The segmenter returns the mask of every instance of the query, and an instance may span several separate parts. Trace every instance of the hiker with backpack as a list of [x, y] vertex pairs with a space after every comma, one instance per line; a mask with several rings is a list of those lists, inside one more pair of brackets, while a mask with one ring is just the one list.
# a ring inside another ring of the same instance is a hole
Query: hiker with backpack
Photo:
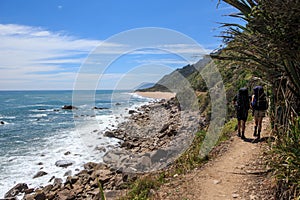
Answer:
[[253, 110], [253, 114], [255, 121], [254, 134], [252, 135], [258, 138], [256, 139], [260, 139], [261, 134], [262, 124], [263, 117], [265, 117], [266, 110], [268, 109], [268, 104], [267, 100], [266, 95], [262, 86], [255, 86], [253, 89], [253, 93], [251, 103], [251, 107]]
[[234, 105], [236, 110], [236, 114], [238, 121], [238, 136], [242, 138], [242, 139], [246, 139], [245, 134], [245, 126], [248, 116], [248, 111], [250, 107], [250, 99], [248, 93], [248, 89], [246, 88], [240, 88], [237, 95], [234, 97], [233, 102]]

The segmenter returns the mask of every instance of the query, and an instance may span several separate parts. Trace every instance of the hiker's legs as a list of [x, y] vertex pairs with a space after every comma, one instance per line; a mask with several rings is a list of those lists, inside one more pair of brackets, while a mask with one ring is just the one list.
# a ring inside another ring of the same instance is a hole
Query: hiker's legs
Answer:
[[258, 131], [257, 138], [260, 139], [260, 135], [262, 127], [262, 123], [263, 117], [259, 117], [258, 120]]
[[241, 138], [244, 139], [245, 139], [245, 130], [246, 120], [242, 120], [241, 124], [242, 128], [241, 126], [242, 130], [242, 133]]
[[245, 132], [246, 121], [242, 120], [242, 121], [241, 127], [242, 125], [241, 129], [242, 127], [242, 132]]
[[253, 136], [257, 136], [257, 129], [259, 122], [259, 117], [257, 116], [254, 117], [255, 123]]
[[265, 118], [265, 111], [259, 111], [255, 110], [254, 112], [255, 122], [254, 132], [254, 136], [257, 136], [258, 139], [260, 139], [260, 135], [262, 127], [262, 121], [264, 116]]
[[241, 134], [241, 124], [242, 120], [238, 120], [238, 134], [239, 138]]

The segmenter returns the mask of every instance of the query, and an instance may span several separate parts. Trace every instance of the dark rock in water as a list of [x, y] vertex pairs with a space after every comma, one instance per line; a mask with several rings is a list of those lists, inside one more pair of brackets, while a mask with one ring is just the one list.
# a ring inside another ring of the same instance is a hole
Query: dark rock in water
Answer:
[[0, 121], [0, 125], [4, 125], [6, 123], [4, 121]]
[[60, 161], [56, 161], [55, 164], [57, 167], [62, 167], [67, 168], [67, 167], [72, 165], [74, 163], [72, 161], [64, 160], [58, 160]]
[[65, 155], [70, 155], [71, 153], [72, 152], [68, 151], [63, 154]]
[[131, 114], [132, 114], [137, 112], [134, 110], [129, 110], [128, 113]]
[[63, 180], [60, 178], [55, 178], [54, 181], [53, 185], [55, 186], [56, 185], [62, 184]]
[[44, 163], [41, 162], [37, 163], [37, 165], [44, 165], [42, 164]]
[[106, 131], [104, 134], [104, 136], [109, 137], [115, 137], [115, 133], [112, 131]]
[[114, 105], [118, 105], [116, 106], [121, 105], [121, 103], [117, 103]]
[[47, 182], [53, 182], [51, 181], [55, 179], [55, 176], [52, 176], [50, 180]]
[[65, 105], [61, 108], [66, 110], [79, 109], [77, 107], [70, 105]]
[[96, 149], [95, 150], [102, 152], [106, 152], [106, 148], [102, 146], [98, 146], [94, 148]]
[[43, 108], [39, 108], [39, 109], [36, 110], [44, 111], [47, 110]]
[[99, 107], [95, 107], [97, 106], [93, 107], [93, 109], [98, 110], [108, 109], [109, 108]]
[[33, 178], [34, 179], [48, 174], [49, 173], [42, 171], [38, 171], [40, 172], [36, 172], [38, 173], [34, 175]]
[[59, 109], [55, 109], [52, 111], [56, 112], [59, 112]]
[[5, 194], [4, 198], [14, 197], [18, 195], [19, 193], [23, 193], [27, 188], [28, 190], [28, 187], [26, 183], [19, 183], [11, 189]]
[[71, 176], [72, 175], [72, 171], [71, 170], [67, 170], [69, 171], [65, 172], [64, 176]]

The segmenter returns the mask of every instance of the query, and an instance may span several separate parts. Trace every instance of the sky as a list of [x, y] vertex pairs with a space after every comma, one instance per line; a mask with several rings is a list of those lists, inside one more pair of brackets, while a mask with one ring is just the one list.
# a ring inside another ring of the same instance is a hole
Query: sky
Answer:
[[133, 0], [89, 0], [85, 1], [79, 0], [0, 0], [0, 90], [68, 90], [76, 88], [83, 89], [132, 89], [141, 84], [148, 82], [156, 82], [163, 76], [177, 68], [197, 62], [202, 56], [217, 48], [222, 44], [220, 23], [234, 20], [225, 16], [236, 11], [227, 4], [221, 3], [217, 9], [218, 0], [153, 0], [149, 1]]

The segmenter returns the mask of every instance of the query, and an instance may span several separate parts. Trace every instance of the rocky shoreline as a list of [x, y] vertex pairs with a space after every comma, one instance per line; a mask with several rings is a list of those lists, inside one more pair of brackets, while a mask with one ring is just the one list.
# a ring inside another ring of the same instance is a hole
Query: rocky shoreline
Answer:
[[[137, 178], [141, 174], [166, 168], [191, 144], [194, 134], [200, 126], [205, 126], [205, 119], [200, 117], [198, 111], [182, 111], [175, 97], [169, 100], [162, 100], [141, 107], [136, 110], [129, 110], [130, 117], [115, 129], [102, 133], [107, 137], [117, 138], [121, 140], [119, 147], [107, 152], [103, 158], [104, 163], [86, 163], [83, 170], [73, 176], [68, 176], [65, 182], [59, 178], [52, 177], [47, 186], [39, 188], [28, 188], [27, 183], [19, 183], [5, 194], [5, 199], [18, 199], [17, 196], [23, 195], [23, 199], [28, 200], [47, 200], [88, 199], [93, 200], [100, 199], [100, 194], [99, 183], [103, 188], [107, 199], [115, 199], [125, 193], [129, 182]], [[45, 172], [41, 172], [41, 177]], [[40, 177], [36, 174], [35, 178]]]

